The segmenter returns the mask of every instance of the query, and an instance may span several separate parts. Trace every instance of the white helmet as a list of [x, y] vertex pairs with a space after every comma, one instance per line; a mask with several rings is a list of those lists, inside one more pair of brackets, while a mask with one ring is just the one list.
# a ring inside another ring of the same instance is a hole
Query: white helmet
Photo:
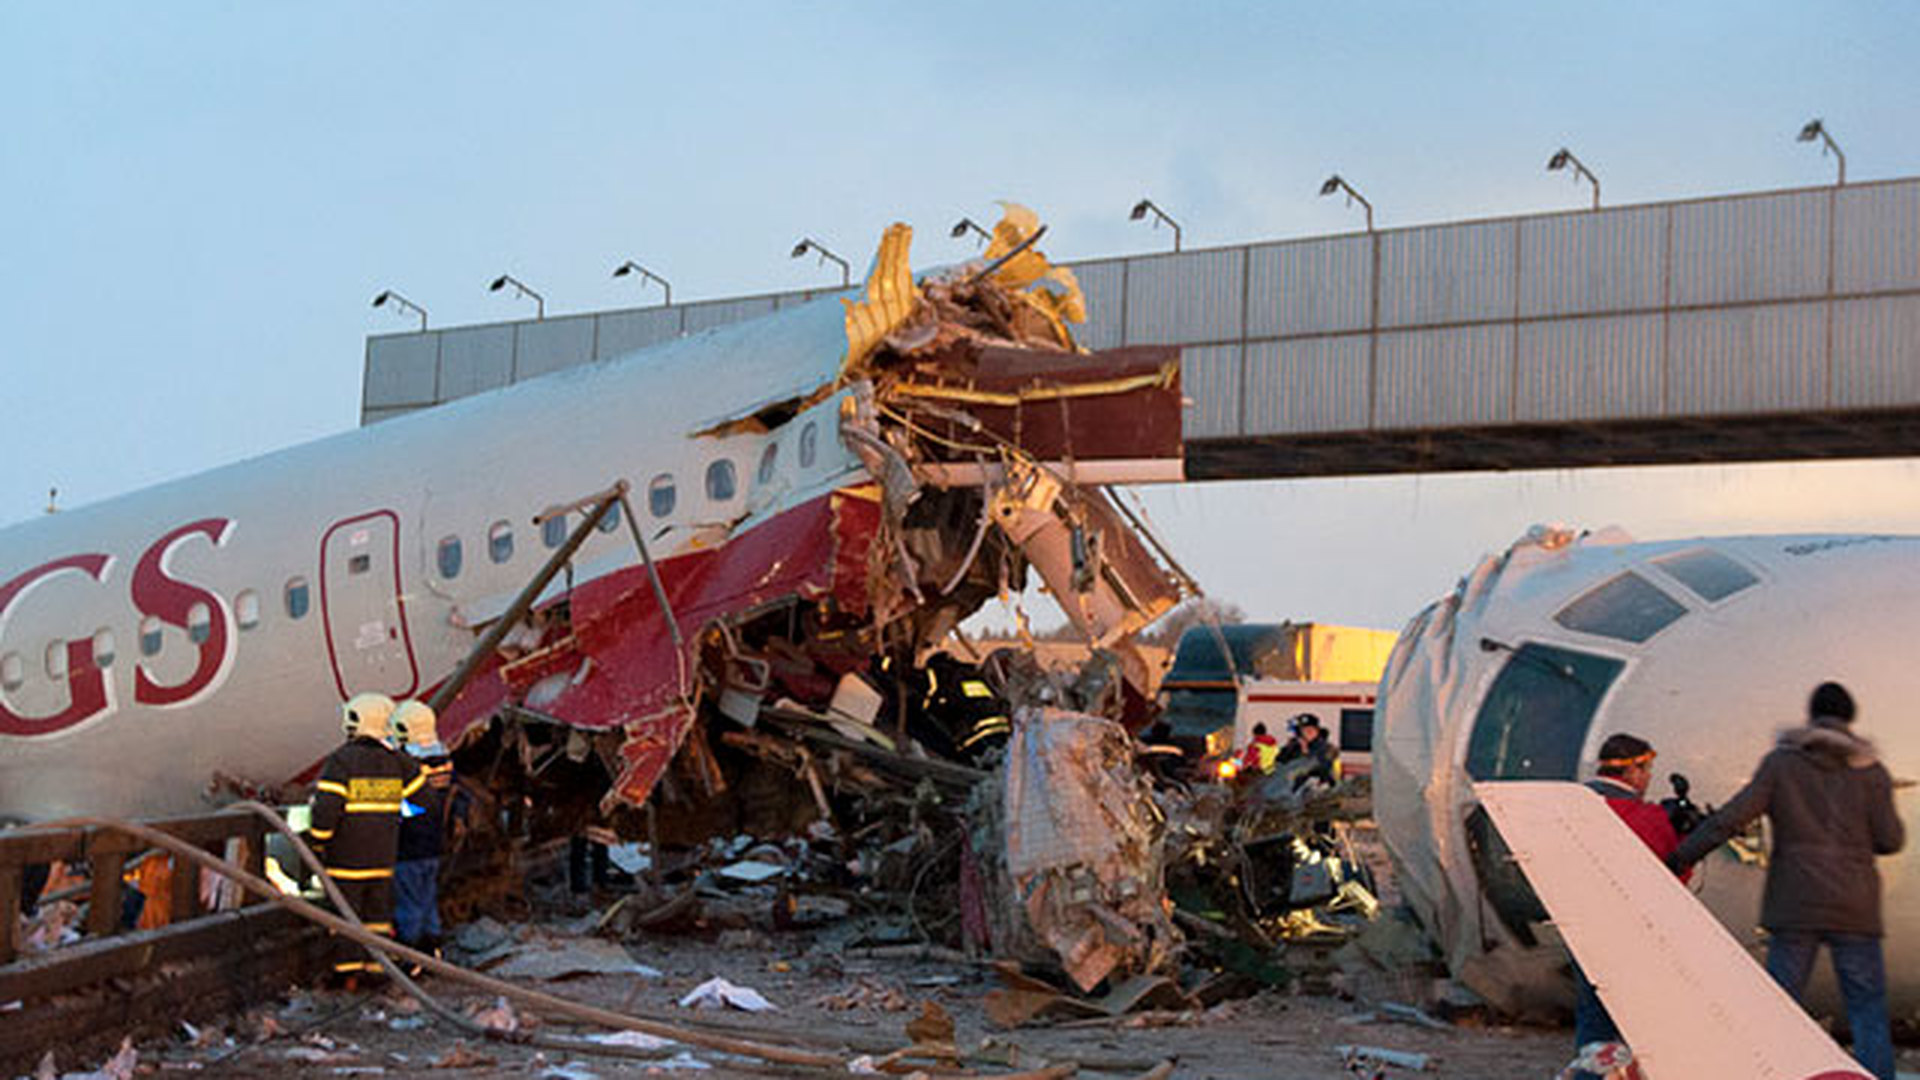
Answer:
[[392, 716], [393, 728], [400, 739], [417, 746], [426, 747], [433, 745], [439, 741], [436, 715], [430, 706], [417, 700], [409, 700], [398, 705]]
[[362, 736], [380, 740], [386, 739], [390, 732], [390, 720], [395, 709], [394, 701], [385, 695], [376, 693], [363, 693], [352, 698], [344, 704], [342, 714], [342, 728], [348, 738]]

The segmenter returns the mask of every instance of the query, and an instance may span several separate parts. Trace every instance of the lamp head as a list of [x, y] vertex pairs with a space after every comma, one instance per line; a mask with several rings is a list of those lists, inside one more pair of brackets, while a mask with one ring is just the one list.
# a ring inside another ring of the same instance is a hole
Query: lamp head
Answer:
[[1563, 169], [1567, 166], [1571, 157], [1570, 151], [1565, 148], [1561, 148], [1550, 157], [1546, 167], [1548, 171], [1555, 171]]
[[490, 291], [499, 291], [504, 287], [507, 282], [507, 276], [503, 275], [493, 280], [488, 287]]
[[1319, 191], [1319, 195], [1323, 197], [1335, 194], [1340, 190], [1343, 182], [1339, 174], [1333, 174], [1324, 182]]
[[1823, 120], [1816, 118], [1805, 124], [1798, 134], [1797, 141], [1804, 142], [1810, 142], [1820, 137], [1824, 133]]
[[971, 223], [969, 218], [963, 218], [954, 225], [950, 231], [950, 236], [957, 239], [965, 236]]
[[612, 272], [612, 276], [616, 278], [626, 276], [631, 273], [632, 266], [632, 262], [626, 262], [615, 268]]
[[1133, 206], [1129, 215], [1130, 219], [1136, 221], [1144, 219], [1152, 205], [1150, 200], [1143, 198]]
[[387, 290], [381, 292], [372, 299], [371, 306], [376, 307], [382, 306], [389, 300], [392, 295], [391, 290]]
[[799, 258], [808, 253], [812, 246], [809, 240], [803, 239], [793, 247], [790, 258]]

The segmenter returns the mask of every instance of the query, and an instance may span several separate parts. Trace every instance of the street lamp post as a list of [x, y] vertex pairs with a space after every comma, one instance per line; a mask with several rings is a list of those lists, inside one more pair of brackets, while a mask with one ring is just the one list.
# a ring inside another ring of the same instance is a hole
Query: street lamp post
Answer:
[[1319, 195], [1323, 197], [1343, 192], [1347, 195], [1347, 206], [1357, 202], [1364, 208], [1367, 232], [1374, 232], [1373, 208], [1370, 203], [1338, 174], [1333, 174], [1324, 182], [1319, 191]]
[[1596, 175], [1566, 148], [1562, 147], [1550, 157], [1546, 167], [1548, 171], [1556, 171], [1568, 168], [1572, 169], [1575, 182], [1583, 175], [1591, 183], [1593, 190], [1593, 209], [1598, 210], [1600, 206], [1600, 183]]
[[1846, 182], [1846, 162], [1844, 154], [1825, 128], [1822, 119], [1815, 118], [1803, 126], [1797, 137], [1798, 142], [1811, 142], [1819, 138], [1823, 143], [1823, 156], [1830, 150], [1836, 158], [1838, 165], [1838, 173], [1837, 186], [1844, 186]]
[[830, 260], [838, 264], [841, 270], [843, 287], [850, 286], [850, 267], [846, 261], [816, 241], [809, 238], [802, 238], [791, 251], [791, 257], [796, 259], [804, 256], [810, 251], [820, 256], [821, 265]]
[[530, 298], [536, 301], [536, 320], [544, 320], [544, 300], [541, 295], [510, 275], [504, 274], [491, 281], [488, 291], [495, 292], [501, 291], [506, 285], [512, 285], [520, 298]]
[[662, 287], [665, 297], [664, 306], [671, 306], [672, 288], [668, 281], [631, 260], [627, 260], [613, 270], [612, 277], [618, 278], [634, 274], [640, 276], [642, 286], [649, 279]]
[[992, 234], [969, 217], [964, 217], [954, 224], [950, 232], [951, 237], [955, 239], [962, 239], [970, 232], [978, 235], [981, 245], [992, 241]]
[[1174, 252], [1180, 252], [1182, 243], [1182, 231], [1179, 224], [1148, 198], [1142, 198], [1131, 209], [1129, 219], [1134, 221], [1145, 220], [1150, 212], [1154, 217], [1154, 228], [1163, 222], [1172, 229], [1174, 237]]
[[411, 312], [418, 316], [420, 324], [419, 329], [424, 332], [427, 328], [427, 311], [392, 290], [384, 290], [372, 299], [371, 306], [376, 308], [391, 305], [400, 313]]

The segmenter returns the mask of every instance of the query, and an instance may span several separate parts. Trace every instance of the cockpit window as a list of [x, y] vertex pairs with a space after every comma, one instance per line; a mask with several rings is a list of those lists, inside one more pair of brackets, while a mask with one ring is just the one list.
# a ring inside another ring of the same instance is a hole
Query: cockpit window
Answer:
[[1739, 563], [1723, 554], [1709, 549], [1692, 549], [1652, 559], [1653, 564], [1672, 576], [1708, 603], [1716, 602], [1758, 583], [1758, 577]]
[[[1465, 768], [1475, 780], [1538, 779], [1575, 780], [1587, 731], [1608, 688], [1625, 665], [1620, 660], [1537, 643], [1526, 643], [1514, 650], [1483, 701], [1471, 732]], [[1483, 647], [1508, 648], [1488, 640], [1482, 642]]]
[[1618, 575], [1580, 595], [1553, 616], [1556, 622], [1569, 629], [1635, 643], [1644, 642], [1686, 613], [1686, 608], [1638, 574], [1629, 571]]

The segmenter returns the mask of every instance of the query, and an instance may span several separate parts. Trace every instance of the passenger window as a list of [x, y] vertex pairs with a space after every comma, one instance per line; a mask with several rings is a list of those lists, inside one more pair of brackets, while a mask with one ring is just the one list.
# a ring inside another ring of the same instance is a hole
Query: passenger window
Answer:
[[809, 420], [804, 426], [799, 437], [799, 446], [798, 450], [799, 466], [803, 469], [811, 468], [816, 461], [818, 436], [817, 423]]
[[235, 599], [235, 610], [236, 620], [240, 629], [245, 630], [257, 627], [261, 618], [259, 596], [254, 590], [249, 589], [239, 592]]
[[297, 577], [290, 580], [285, 588], [284, 597], [286, 612], [291, 619], [298, 620], [304, 617], [309, 609], [309, 586], [304, 578]]
[[737, 480], [735, 467], [731, 459], [717, 459], [709, 465], [706, 474], [706, 489], [709, 500], [717, 502], [723, 502], [733, 499], [737, 489]]
[[654, 517], [661, 518], [669, 516], [674, 510], [676, 499], [675, 483], [671, 475], [663, 473], [653, 478], [649, 485], [648, 494], [649, 510]]
[[1694, 549], [1652, 559], [1653, 564], [1680, 581], [1683, 585], [1709, 603], [1716, 602], [1758, 583], [1758, 577], [1736, 561], [1718, 552], [1707, 549]]
[[507, 562], [513, 554], [514, 542], [511, 524], [506, 521], [497, 521], [489, 528], [488, 539], [489, 557], [494, 564], [501, 564]]
[[94, 663], [102, 669], [110, 667], [115, 658], [115, 637], [110, 629], [102, 628], [93, 635], [92, 642]]
[[151, 657], [157, 655], [161, 650], [163, 643], [161, 620], [154, 616], [146, 616], [139, 625], [140, 650], [143, 656]]
[[196, 603], [189, 609], [187, 619], [187, 628], [189, 639], [196, 644], [202, 644], [210, 638], [211, 630], [211, 611], [205, 603]]
[[367, 554], [356, 554], [349, 557], [348, 570], [350, 575], [359, 575], [367, 573], [371, 568], [371, 556]]
[[777, 441], [770, 441], [765, 448], [759, 462], [756, 475], [756, 480], [759, 485], [764, 486], [770, 484], [774, 477], [776, 470], [778, 458], [779, 445]]
[[1374, 709], [1343, 708], [1340, 713], [1339, 747], [1343, 752], [1371, 753], [1374, 718]]
[[1687, 609], [1644, 578], [1634, 572], [1624, 572], [1589, 590], [1568, 604], [1553, 616], [1554, 620], [1568, 629], [1634, 643], [1644, 642], [1685, 614]]
[[556, 549], [565, 543], [569, 532], [567, 515], [560, 514], [553, 517], [547, 518], [542, 524], [542, 537], [544, 545], [549, 549]]
[[602, 533], [612, 533], [619, 527], [621, 520], [622, 502], [616, 501], [608, 507], [607, 511], [600, 521], [597, 527]]
[[9, 653], [0, 658], [0, 688], [10, 691], [19, 689], [24, 683], [24, 662], [18, 653]]
[[463, 551], [461, 541], [457, 535], [449, 535], [438, 542], [436, 553], [437, 566], [440, 576], [445, 580], [452, 580], [457, 578], [462, 568], [463, 560]]
[[53, 641], [47, 647], [45, 656], [46, 668], [49, 678], [57, 682], [66, 679], [68, 672], [68, 656], [65, 641]]
[[1515, 649], [1487, 694], [1473, 725], [1466, 760], [1466, 771], [1476, 780], [1534, 779], [1575, 780], [1588, 729], [1603, 697], [1625, 664], [1620, 660], [1529, 642]]

